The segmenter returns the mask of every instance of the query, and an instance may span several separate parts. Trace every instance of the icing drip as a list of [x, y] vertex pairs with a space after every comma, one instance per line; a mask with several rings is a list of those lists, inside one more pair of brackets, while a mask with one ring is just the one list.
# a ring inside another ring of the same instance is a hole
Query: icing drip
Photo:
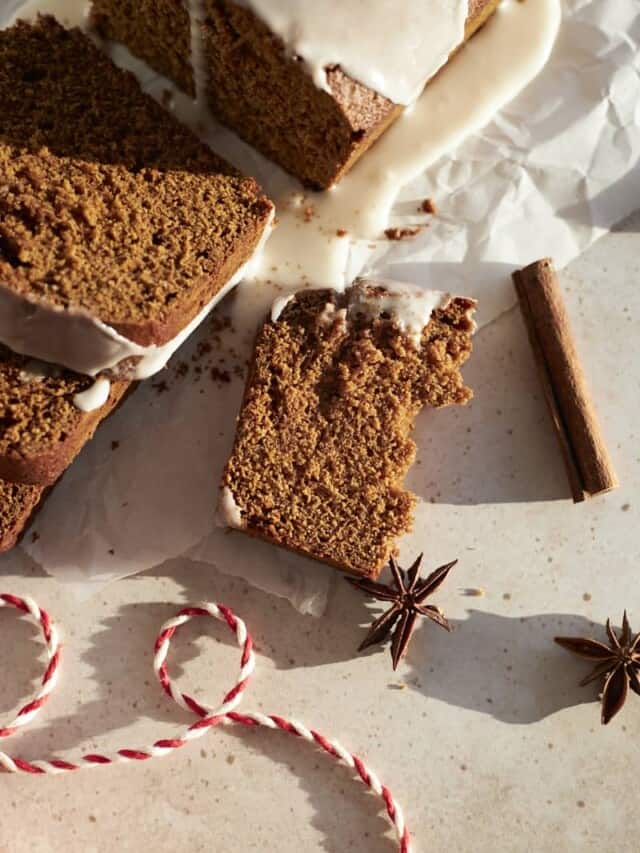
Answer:
[[236, 502], [233, 494], [229, 488], [225, 486], [222, 490], [218, 510], [222, 526], [225, 526], [237, 529], [242, 529], [246, 526], [242, 516], [242, 511]]
[[75, 395], [73, 399], [73, 403], [77, 408], [86, 413], [94, 411], [100, 408], [106, 403], [109, 398], [111, 387], [110, 381], [104, 377], [100, 377], [86, 390]]
[[451, 52], [463, 42], [469, 0], [399, 0], [272, 0], [241, 0], [282, 39], [290, 53], [302, 58], [318, 87], [329, 91], [326, 67], [338, 65], [350, 76], [398, 104], [410, 104], [419, 96], [427, 81], [446, 63]]
[[190, 22], [191, 50], [191, 66], [193, 71], [196, 103], [201, 107], [205, 107], [206, 99], [207, 69], [204, 42], [202, 35], [202, 25], [206, 17], [205, 4], [204, 0], [185, 0]]
[[271, 310], [271, 322], [277, 322], [280, 316], [287, 306], [294, 298], [296, 294], [289, 294], [288, 296], [278, 297], [273, 303]]
[[359, 279], [349, 291], [349, 302], [348, 311], [350, 315], [361, 314], [370, 319], [377, 318], [386, 313], [410, 339], [416, 347], [420, 346], [423, 329], [428, 325], [434, 311], [447, 306], [451, 300], [451, 294], [433, 290], [426, 290], [418, 285], [396, 282]]

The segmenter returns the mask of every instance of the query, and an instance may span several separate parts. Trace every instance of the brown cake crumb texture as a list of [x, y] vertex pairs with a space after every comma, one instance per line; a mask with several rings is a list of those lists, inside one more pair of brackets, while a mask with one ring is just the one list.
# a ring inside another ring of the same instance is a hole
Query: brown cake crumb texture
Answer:
[[49, 16], [32, 25], [22, 22], [0, 34], [0, 282], [15, 292], [61, 307], [80, 306], [141, 345], [170, 341], [201, 309], [253, 251], [272, 209], [254, 180], [241, 177], [141, 91], [133, 75], [121, 71], [79, 30], [66, 31]]
[[[316, 188], [326, 188], [337, 182], [402, 112], [403, 108], [349, 77], [337, 65], [326, 69], [330, 93], [318, 89], [299, 58], [290, 56], [282, 43], [251, 10], [230, 0], [204, 0], [206, 20], [202, 28], [209, 78], [207, 100], [216, 116], [258, 149], [306, 184]], [[145, 0], [94, 0], [94, 21], [100, 34], [122, 42], [157, 70], [167, 75], [186, 91], [194, 93], [193, 75], [186, 72], [190, 62], [190, 31], [184, 5], [177, 2]], [[464, 40], [471, 37], [497, 8], [499, 0], [470, 0]]]
[[77, 408], [73, 401], [75, 395], [88, 389], [95, 380], [52, 366], [47, 366], [37, 363], [35, 372], [31, 360], [15, 354], [0, 344], [0, 478], [31, 485], [45, 486], [54, 483], [93, 434], [98, 425], [125, 395], [131, 383], [123, 381], [112, 381], [109, 398], [106, 404], [95, 411], [86, 413]]
[[14, 547], [37, 507], [42, 497], [42, 488], [21, 485], [0, 480], [0, 553], [4, 553]]
[[277, 322], [267, 322], [258, 335], [233, 452], [225, 470], [222, 485], [230, 490], [241, 513], [245, 532], [354, 573], [375, 578], [389, 557], [396, 538], [410, 528], [415, 497], [401, 488], [417, 449], [410, 436], [416, 416], [424, 404], [435, 407], [465, 403], [472, 397], [459, 372], [471, 352], [472, 325], [469, 316], [473, 301], [455, 298], [445, 309], [436, 310], [424, 330], [420, 349], [385, 314], [373, 321], [360, 315], [344, 317], [350, 296], [329, 291], [309, 291], [298, 295], [286, 308]]

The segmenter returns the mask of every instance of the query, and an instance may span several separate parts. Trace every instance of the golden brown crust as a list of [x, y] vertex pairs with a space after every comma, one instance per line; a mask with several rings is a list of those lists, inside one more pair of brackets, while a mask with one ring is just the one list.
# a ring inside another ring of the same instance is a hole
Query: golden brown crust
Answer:
[[424, 405], [439, 406], [466, 402], [471, 396], [458, 370], [471, 351], [470, 300], [457, 299], [435, 312], [423, 334], [420, 350], [383, 314], [376, 321], [360, 314], [343, 315], [350, 296], [328, 291], [311, 291], [297, 295], [276, 322], [267, 322], [258, 335], [232, 453], [223, 475], [222, 486], [234, 499], [245, 533], [355, 574], [375, 577], [388, 559], [398, 536], [410, 529], [415, 498], [401, 486], [416, 453], [411, 433], [416, 415]]

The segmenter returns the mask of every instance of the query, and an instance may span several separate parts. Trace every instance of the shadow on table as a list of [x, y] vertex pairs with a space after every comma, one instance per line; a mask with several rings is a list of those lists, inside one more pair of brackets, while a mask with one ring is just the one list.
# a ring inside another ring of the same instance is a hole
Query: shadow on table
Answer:
[[[324, 665], [353, 658], [361, 638], [357, 623], [369, 621], [364, 598], [348, 594], [335, 596], [329, 631], [325, 620], [299, 614], [286, 600], [270, 596], [248, 585], [244, 580], [219, 574], [212, 567], [175, 559], [149, 572], [123, 580], [120, 584], [137, 584], [140, 578], [161, 574], [173, 578], [181, 591], [170, 605], [149, 600], [122, 605], [117, 614], [99, 621], [82, 660], [98, 690], [94, 698], [85, 702], [70, 716], [53, 716], [54, 706], [48, 708], [41, 727], [29, 731], [23, 740], [28, 756], [48, 756], [53, 744], [59, 753], [81, 746], [87, 752], [104, 749], [104, 735], [145, 719], [175, 723], [176, 732], [196, 719], [182, 713], [162, 691], [152, 670], [154, 642], [163, 623], [183, 606], [203, 600], [225, 602], [245, 620], [253, 636], [257, 653], [271, 659], [278, 670]], [[198, 619], [183, 627], [170, 652], [169, 667], [170, 677], [188, 691], [184, 676], [187, 663], [203, 655], [211, 655], [210, 686], [203, 685], [203, 694], [196, 697], [211, 705], [220, 703], [225, 688], [232, 685], [240, 664], [234, 635], [221, 623]], [[3, 650], [0, 654], [0, 671], [10, 675], [3, 680], [1, 710], [8, 711], [35, 689], [44, 667], [44, 656], [34, 659], [34, 651], [40, 651], [37, 629], [9, 612], [0, 610]], [[198, 644], [201, 636], [213, 637], [221, 650], [220, 659], [209, 649]], [[2, 656], [6, 653], [7, 661], [2, 666]]]
[[417, 461], [407, 477], [407, 487], [426, 501], [441, 504], [462, 504], [466, 505], [557, 500], [570, 498], [570, 493], [561, 456], [547, 410], [524, 324], [517, 308], [480, 331], [475, 340], [473, 356], [463, 370], [465, 381], [474, 391], [474, 398], [467, 406], [423, 411], [418, 421], [414, 437], [418, 445]]
[[615, 232], [640, 233], [640, 211], [637, 210], [615, 225], [609, 227], [612, 218], [611, 211], [620, 211], [621, 198], [636, 199], [640, 198], [640, 163], [627, 173], [624, 177], [595, 196], [590, 203], [580, 202], [562, 209], [556, 214], [567, 220], [594, 227], [603, 227]]
[[[384, 807], [381, 800], [362, 785], [359, 780], [354, 780], [354, 772], [321, 752], [319, 748], [281, 732], [251, 729], [238, 726], [225, 728], [225, 735], [230, 734], [245, 748], [257, 755], [264, 756], [280, 767], [273, 776], [282, 781], [283, 793], [288, 784], [285, 773], [291, 774], [307, 795], [314, 809], [312, 824], [324, 836], [318, 848], [331, 853], [344, 853], [347, 849], [359, 853], [389, 853], [399, 848], [382, 813]], [[382, 782], [388, 784], [393, 792], [394, 785], [392, 780], [383, 777]], [[294, 831], [297, 818], [294, 814], [290, 822]]]
[[[114, 748], [139, 747], [138, 736], [127, 731], [135, 722], [147, 720], [173, 724], [176, 735], [197, 718], [183, 713], [161, 690], [152, 671], [153, 644], [162, 624], [186, 604], [204, 600], [224, 601], [246, 621], [255, 640], [256, 651], [274, 661], [278, 669], [316, 666], [352, 658], [361, 636], [356, 623], [369, 621], [364, 599], [347, 589], [334, 597], [329, 628], [326, 621], [300, 615], [285, 601], [251, 588], [241, 579], [220, 575], [208, 567], [176, 560], [152, 571], [174, 578], [180, 591], [172, 604], [144, 601], [122, 605], [116, 615], [99, 621], [82, 660], [98, 692], [70, 715], [55, 715], [55, 702], [47, 708], [42, 727], [29, 730], [18, 745], [11, 742], [9, 752], [31, 758], [67, 755], [73, 761], [80, 746], [83, 753], [112, 751], [104, 735], [121, 731]], [[253, 751], [287, 767], [307, 792], [315, 811], [314, 824], [323, 835], [322, 849], [327, 851], [358, 850], [377, 853], [398, 849], [381, 814], [381, 801], [351, 779], [351, 770], [338, 766], [316, 749], [282, 733], [229, 728], [225, 730]], [[211, 656], [210, 687], [194, 693], [204, 703], [217, 703], [236, 675], [239, 657], [234, 637], [224, 625], [207, 620], [196, 620], [183, 627], [169, 654], [169, 672], [175, 683], [190, 693], [185, 670], [190, 661], [204, 654]], [[3, 684], [1, 711], [11, 710], [36, 687], [44, 665], [44, 655], [33, 659], [40, 642], [37, 627], [9, 612], [0, 610], [3, 645], [0, 649], [0, 671], [10, 674]], [[203, 634], [218, 640], [220, 655], [198, 642]], [[141, 742], [151, 742], [159, 733], [150, 725]], [[120, 584], [136, 584], [141, 576], [124, 579]], [[288, 713], [288, 708], [276, 707], [270, 710]], [[246, 708], [254, 707], [248, 692]]]
[[411, 671], [406, 683], [428, 696], [452, 705], [480, 712], [506, 723], [521, 725], [536, 722], [563, 709], [595, 700], [602, 685], [579, 687], [579, 682], [589, 670], [589, 663], [571, 655], [553, 642], [554, 635], [601, 637], [603, 629], [581, 616], [556, 613], [519, 617], [507, 617], [471, 609], [466, 620], [452, 620], [453, 631], [450, 635], [427, 623], [417, 632], [406, 657]]
[[13, 718], [20, 705], [26, 704], [27, 697], [31, 698], [36, 689], [46, 664], [40, 629], [35, 624], [21, 617], [21, 613], [12, 607], [2, 607], [0, 611], [0, 668], [2, 675], [2, 686], [0, 690], [0, 727], [10, 723], [9, 717], [13, 712]]

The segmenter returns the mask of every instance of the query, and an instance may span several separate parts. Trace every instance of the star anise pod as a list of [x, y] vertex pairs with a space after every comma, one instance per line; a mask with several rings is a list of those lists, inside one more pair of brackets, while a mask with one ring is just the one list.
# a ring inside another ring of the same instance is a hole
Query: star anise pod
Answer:
[[451, 569], [457, 564], [457, 560], [439, 567], [425, 579], [421, 579], [418, 575], [423, 556], [421, 553], [408, 570], [401, 569], [394, 558], [390, 557], [390, 567], [393, 578], [392, 584], [388, 586], [365, 579], [347, 578], [351, 584], [379, 600], [391, 603], [391, 607], [373, 622], [367, 635], [359, 647], [359, 651], [386, 640], [392, 635], [391, 652], [394, 671], [407, 649], [419, 615], [428, 618], [447, 630], [451, 630], [450, 625], [438, 607], [424, 603], [427, 598], [441, 586]]
[[591, 638], [556, 637], [555, 642], [568, 650], [585, 658], [596, 662], [595, 669], [580, 682], [581, 687], [601, 678], [606, 678], [602, 694], [602, 706], [601, 721], [605, 725], [620, 711], [627, 697], [629, 687], [640, 696], [640, 633], [633, 636], [625, 610], [623, 618], [622, 628], [619, 638], [608, 620], [606, 624], [609, 646]]

